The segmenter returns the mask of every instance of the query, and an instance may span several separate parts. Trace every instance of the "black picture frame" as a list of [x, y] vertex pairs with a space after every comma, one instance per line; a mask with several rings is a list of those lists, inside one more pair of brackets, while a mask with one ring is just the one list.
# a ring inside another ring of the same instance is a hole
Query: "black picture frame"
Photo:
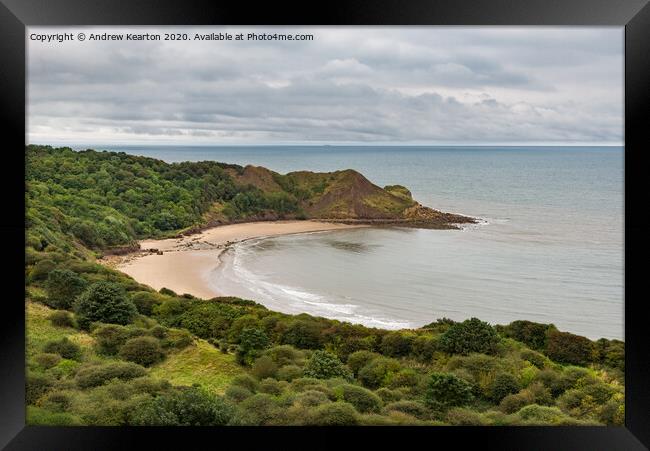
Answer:
[[[287, 4], [268, 2], [253, 7], [247, 2], [117, 0], [0, 0], [0, 70], [1, 122], [3, 130], [2, 161], [6, 163], [0, 176], [4, 205], [0, 220], [0, 231], [6, 239], [6, 267], [3, 271], [2, 328], [0, 332], [0, 445], [8, 450], [29, 449], [114, 449], [135, 447], [144, 449], [195, 448], [201, 439], [211, 448], [249, 448], [252, 443], [272, 449], [301, 448], [336, 448], [350, 443], [347, 435], [354, 434], [364, 448], [396, 442], [394, 446], [442, 446], [446, 442], [462, 448], [473, 443], [482, 448], [560, 450], [622, 450], [647, 449], [650, 445], [650, 364], [647, 320], [642, 286], [644, 265], [632, 263], [641, 260], [644, 245], [643, 195], [647, 193], [642, 164], [650, 106], [650, 7], [647, 0], [393, 0]], [[257, 428], [248, 430], [240, 428], [167, 428], [25, 427], [24, 379], [25, 375], [25, 341], [24, 280], [24, 195], [20, 187], [24, 185], [24, 155], [19, 151], [25, 144], [26, 91], [25, 86], [26, 26], [48, 25], [210, 25], [520, 25], [625, 26], [625, 324], [626, 362], [625, 427], [530, 427], [356, 428], [352, 429], [304, 428]]]

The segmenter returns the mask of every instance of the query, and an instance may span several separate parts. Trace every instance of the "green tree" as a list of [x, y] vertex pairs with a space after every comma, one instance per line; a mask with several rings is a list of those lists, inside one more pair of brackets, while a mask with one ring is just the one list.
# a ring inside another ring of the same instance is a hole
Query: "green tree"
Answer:
[[584, 366], [590, 363], [593, 359], [595, 352], [593, 343], [587, 338], [566, 332], [562, 332], [555, 330], [550, 330], [547, 336], [546, 355], [557, 362]]
[[119, 354], [122, 359], [136, 363], [144, 366], [148, 366], [157, 362], [163, 359], [164, 355], [158, 340], [152, 337], [143, 336], [129, 339], [124, 344], [119, 350]]
[[236, 357], [239, 363], [250, 365], [261, 352], [263, 350], [269, 346], [269, 338], [263, 330], [256, 328], [244, 328], [239, 336], [239, 345], [237, 350]]
[[436, 372], [431, 374], [430, 379], [425, 396], [425, 402], [431, 408], [438, 411], [443, 411], [453, 407], [466, 405], [472, 401], [473, 397], [471, 384], [464, 380], [450, 373], [440, 373]]
[[337, 356], [329, 352], [320, 350], [314, 352], [306, 364], [304, 372], [305, 376], [321, 379], [328, 379], [338, 377], [350, 380], [352, 379], [352, 372], [339, 360]]
[[125, 324], [131, 322], [137, 312], [136, 307], [126, 294], [122, 286], [116, 283], [102, 281], [95, 283], [86, 289], [78, 298], [74, 306], [77, 315], [78, 323], [81, 328], [87, 329], [91, 322], [97, 321], [106, 323]]
[[46, 289], [50, 306], [59, 309], [70, 309], [72, 306], [76, 297], [82, 293], [88, 285], [85, 279], [81, 278], [77, 273], [66, 269], [54, 269], [48, 275], [46, 285]]
[[487, 323], [476, 318], [472, 318], [459, 323], [453, 324], [441, 337], [439, 343], [440, 348], [446, 352], [453, 354], [459, 354], [466, 355], [473, 352], [488, 354], [495, 354], [499, 338], [494, 328]]

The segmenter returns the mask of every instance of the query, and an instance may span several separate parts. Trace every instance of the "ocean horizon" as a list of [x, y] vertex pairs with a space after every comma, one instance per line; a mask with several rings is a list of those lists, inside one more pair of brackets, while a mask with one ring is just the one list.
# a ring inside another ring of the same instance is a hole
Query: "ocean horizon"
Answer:
[[252, 299], [272, 309], [289, 313], [304, 313], [390, 329], [419, 327], [444, 316], [458, 321], [474, 316], [498, 325], [521, 319], [554, 324], [560, 329], [594, 338], [623, 338], [623, 158], [623, 146], [222, 146], [76, 146], [72, 148], [118, 151], [160, 159], [169, 162], [210, 160], [243, 165], [260, 165], [281, 173], [302, 170], [321, 172], [354, 168], [378, 186], [398, 184], [406, 186], [421, 204], [444, 211], [476, 217], [480, 223], [455, 230], [431, 230], [400, 228], [369, 228], [255, 239], [236, 244], [221, 256], [222, 263], [212, 275], [211, 282], [221, 293]]

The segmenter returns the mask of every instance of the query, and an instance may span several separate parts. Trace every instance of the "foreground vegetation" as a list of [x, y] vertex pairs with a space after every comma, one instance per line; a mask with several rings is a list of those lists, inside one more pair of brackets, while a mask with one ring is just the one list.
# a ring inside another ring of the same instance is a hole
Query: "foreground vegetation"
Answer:
[[[26, 250], [27, 366], [28, 424], [71, 425], [593, 425], [621, 425], [624, 417], [624, 344], [617, 340], [592, 340], [557, 330], [554, 326], [519, 320], [505, 326], [493, 326], [474, 318], [460, 323], [443, 318], [415, 330], [387, 331], [306, 315], [287, 315], [271, 311], [252, 301], [226, 297], [204, 300], [162, 289], [159, 293], [121, 273], [97, 264], [94, 256], [113, 246], [191, 226], [223, 206], [215, 188], [229, 186], [228, 165], [196, 163], [173, 166], [150, 159], [94, 152], [77, 155], [68, 150], [33, 148], [28, 149], [28, 228]], [[386, 187], [399, 195], [403, 187]]]

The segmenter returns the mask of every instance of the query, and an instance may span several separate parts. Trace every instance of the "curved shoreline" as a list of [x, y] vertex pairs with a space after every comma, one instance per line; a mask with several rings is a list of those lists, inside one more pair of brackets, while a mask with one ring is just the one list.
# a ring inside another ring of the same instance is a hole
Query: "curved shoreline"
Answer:
[[[226, 225], [207, 229], [197, 234], [176, 238], [157, 240], [144, 240], [140, 242], [142, 251], [120, 257], [103, 259], [102, 263], [110, 265], [132, 277], [139, 282], [148, 285], [157, 290], [165, 287], [179, 294], [189, 294], [201, 298], [208, 299], [226, 294], [218, 292], [209, 282], [209, 274], [220, 265], [219, 255], [230, 245], [250, 239], [284, 235], [368, 227], [368, 225], [355, 225], [306, 220], [296, 221], [255, 222]], [[149, 251], [151, 249], [162, 251], [162, 255]]]

